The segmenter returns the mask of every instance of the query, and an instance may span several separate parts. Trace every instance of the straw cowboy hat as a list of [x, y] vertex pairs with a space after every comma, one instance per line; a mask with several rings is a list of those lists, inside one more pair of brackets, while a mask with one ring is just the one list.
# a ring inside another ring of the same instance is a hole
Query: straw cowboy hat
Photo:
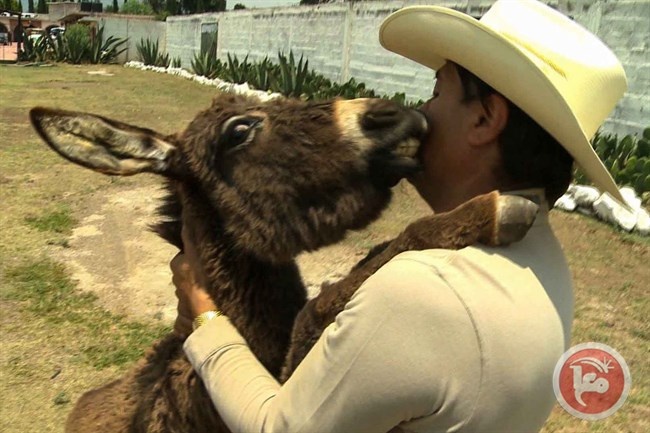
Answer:
[[627, 87], [624, 70], [615, 55], [594, 35], [559, 12], [535, 0], [498, 0], [480, 20], [448, 8], [433, 6], [415, 6], [402, 9], [390, 15], [382, 23], [379, 34], [380, 43], [387, 49], [435, 70], [441, 68], [448, 59], [466, 68], [518, 106], [562, 144], [595, 184], [622, 203], [626, 203], [611, 176], [592, 148], [589, 141], [623, 95]]

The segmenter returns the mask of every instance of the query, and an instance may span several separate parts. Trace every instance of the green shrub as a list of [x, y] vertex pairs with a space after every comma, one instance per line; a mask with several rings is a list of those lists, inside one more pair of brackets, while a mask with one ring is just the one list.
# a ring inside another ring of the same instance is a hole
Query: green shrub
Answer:
[[67, 27], [64, 36], [64, 42], [66, 49], [66, 57], [68, 62], [75, 64], [80, 64], [89, 56], [91, 42], [90, 39], [90, 31], [88, 27], [82, 24], [74, 24]]
[[124, 14], [137, 15], [154, 15], [154, 11], [152, 7], [149, 3], [145, 3], [135, 0], [125, 1], [120, 11], [120, 12]]
[[[650, 191], [650, 127], [644, 130], [641, 137], [627, 135], [620, 139], [617, 135], [597, 133], [591, 141], [592, 146], [619, 186], [632, 186], [640, 197]], [[578, 167], [575, 173], [575, 180], [579, 183], [589, 183], [589, 180]]]

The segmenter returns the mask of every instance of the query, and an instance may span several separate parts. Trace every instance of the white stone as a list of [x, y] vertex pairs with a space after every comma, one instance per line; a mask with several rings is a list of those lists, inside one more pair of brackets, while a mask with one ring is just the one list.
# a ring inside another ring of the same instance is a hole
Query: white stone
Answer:
[[641, 199], [637, 195], [635, 190], [632, 187], [626, 186], [620, 189], [621, 194], [628, 204], [633, 210], [637, 210], [641, 208]]
[[594, 187], [590, 186], [576, 185], [573, 191], [573, 197], [577, 205], [580, 206], [590, 208], [593, 204], [601, 195], [598, 189]]
[[568, 212], [573, 212], [576, 208], [576, 203], [574, 199], [568, 194], [564, 194], [563, 196], [558, 199], [555, 203], [555, 207]]
[[596, 214], [605, 221], [611, 222], [627, 231], [631, 231], [635, 227], [637, 220], [636, 212], [632, 212], [620, 204], [607, 193], [603, 193], [593, 204], [593, 208]]
[[646, 210], [641, 207], [637, 212], [637, 219], [635, 229], [639, 234], [646, 236], [650, 235], [650, 216]]

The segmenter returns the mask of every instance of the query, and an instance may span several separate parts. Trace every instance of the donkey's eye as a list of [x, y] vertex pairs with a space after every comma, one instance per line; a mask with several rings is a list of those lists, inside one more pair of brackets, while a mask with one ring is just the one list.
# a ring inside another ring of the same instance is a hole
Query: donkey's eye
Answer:
[[250, 143], [254, 137], [254, 131], [259, 125], [262, 119], [257, 117], [237, 116], [228, 120], [223, 126], [221, 136], [219, 141], [223, 147], [228, 149], [233, 150], [242, 146]]
[[242, 144], [245, 140], [251, 127], [249, 124], [237, 124], [232, 130], [230, 137], [230, 141], [232, 145]]

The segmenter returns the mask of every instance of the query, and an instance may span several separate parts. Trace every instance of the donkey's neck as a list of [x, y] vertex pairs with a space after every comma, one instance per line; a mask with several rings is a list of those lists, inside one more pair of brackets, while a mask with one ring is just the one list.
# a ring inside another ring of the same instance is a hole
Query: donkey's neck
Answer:
[[242, 335], [255, 355], [273, 375], [278, 376], [288, 348], [294, 319], [304, 304], [307, 296], [296, 263], [274, 264], [260, 260], [250, 253], [235, 249], [227, 239], [223, 239], [221, 232], [214, 235], [210, 240], [201, 240], [200, 253], [210, 288], [210, 294], [218, 307], [230, 320]]
[[[182, 193], [184, 206], [191, 212], [194, 228], [198, 238], [196, 247], [207, 279], [209, 293], [222, 313], [227, 316], [242, 335], [255, 355], [272, 374], [278, 377], [288, 348], [294, 319], [306, 300], [306, 293], [296, 262], [275, 263], [261, 259], [252, 252], [244, 250], [226, 231], [217, 210], [211, 208], [206, 199], [197, 188], [173, 191]], [[161, 236], [180, 246], [180, 216], [181, 208], [178, 195], [172, 194], [159, 210], [170, 222], [160, 224], [154, 228]]]

